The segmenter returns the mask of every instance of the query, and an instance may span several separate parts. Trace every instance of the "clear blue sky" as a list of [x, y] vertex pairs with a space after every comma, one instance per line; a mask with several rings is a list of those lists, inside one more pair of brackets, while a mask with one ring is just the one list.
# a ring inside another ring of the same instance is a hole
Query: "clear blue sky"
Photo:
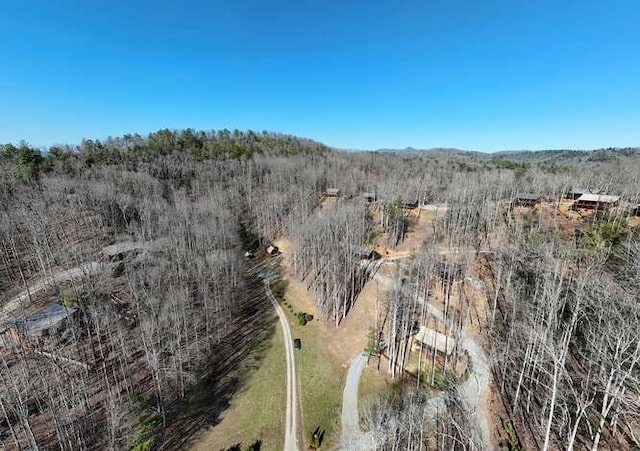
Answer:
[[132, 132], [146, 133], [160, 128], [235, 129], [273, 130], [305, 136], [342, 148], [419, 147], [455, 147], [480, 150], [640, 146], [640, 0], [398, 0], [390, 1], [272, 0], [268, 1], [0, 0], [0, 143], [25, 139], [35, 145], [79, 142], [81, 138], [100, 138]]

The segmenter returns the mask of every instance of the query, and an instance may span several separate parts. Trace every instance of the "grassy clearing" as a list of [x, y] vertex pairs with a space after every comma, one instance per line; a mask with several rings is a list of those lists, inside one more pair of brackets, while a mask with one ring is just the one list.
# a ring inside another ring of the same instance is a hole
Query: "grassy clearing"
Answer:
[[373, 404], [378, 400], [381, 395], [388, 393], [393, 389], [393, 383], [388, 381], [376, 371], [376, 359], [372, 358], [370, 361], [371, 366], [365, 367], [360, 380], [359, 389], [359, 399], [358, 408], [361, 421]]
[[326, 330], [323, 324], [315, 319], [302, 326], [294, 315], [297, 310], [294, 302], [292, 310], [283, 306], [290, 321], [293, 337], [302, 339], [302, 349], [295, 354], [296, 362], [296, 369], [299, 381], [299, 394], [302, 404], [302, 418], [301, 429], [304, 435], [305, 442], [309, 442], [309, 436], [317, 427], [324, 431], [323, 449], [332, 449], [332, 445], [336, 443], [340, 429], [340, 420], [343, 388], [346, 371], [335, 358], [323, 345], [323, 336]]
[[283, 338], [281, 329], [278, 325], [264, 354], [264, 358], [259, 367], [247, 380], [246, 384], [234, 398], [219, 424], [205, 432], [191, 449], [198, 450], [215, 450], [226, 449], [241, 442], [243, 449], [257, 440], [261, 440], [261, 451], [281, 450], [284, 439], [284, 429], [286, 397], [286, 365]]
[[[375, 367], [366, 367], [361, 377], [359, 387], [359, 408], [362, 415], [362, 407], [372, 400], [374, 400], [379, 394], [383, 393], [388, 389], [390, 384], [381, 375], [376, 372]], [[371, 362], [375, 364], [375, 359], [371, 358]]]

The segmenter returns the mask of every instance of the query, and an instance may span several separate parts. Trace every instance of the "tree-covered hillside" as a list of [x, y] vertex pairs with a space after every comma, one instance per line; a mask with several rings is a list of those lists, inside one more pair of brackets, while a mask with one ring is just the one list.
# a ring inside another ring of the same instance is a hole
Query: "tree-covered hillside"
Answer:
[[[218, 423], [250, 373], [260, 364], [260, 350], [274, 332], [276, 318], [262, 282], [272, 277], [275, 293], [288, 293], [287, 283], [277, 284], [282, 271], [331, 333], [353, 326], [352, 312], [373, 292], [379, 321], [363, 324], [372, 360], [377, 358], [378, 374], [391, 388], [361, 410], [363, 434], [375, 437], [380, 449], [420, 449], [497, 446], [537, 448], [596, 447], [614, 449], [638, 447], [640, 373], [638, 283], [638, 223], [635, 210], [640, 200], [640, 156], [637, 150], [559, 151], [489, 154], [444, 150], [433, 152], [341, 152], [304, 138], [265, 132], [196, 131], [188, 129], [114, 138], [37, 149], [24, 142], [0, 146], [0, 443], [6, 449], [183, 449], [201, 429]], [[477, 416], [467, 404], [476, 400], [461, 388], [475, 376], [469, 342], [487, 355], [486, 400]], [[620, 197], [614, 205], [597, 211], [578, 208], [566, 195], [577, 187]], [[431, 328], [459, 343], [452, 352], [420, 351], [412, 344], [420, 329]], [[35, 326], [38, 314], [55, 303], [66, 318], [57, 328]], [[281, 257], [270, 257], [264, 250], [278, 239], [285, 244]], [[522, 192], [540, 196], [533, 206], [517, 204]], [[430, 406], [441, 406], [436, 416]], [[336, 197], [327, 188], [340, 189]]]

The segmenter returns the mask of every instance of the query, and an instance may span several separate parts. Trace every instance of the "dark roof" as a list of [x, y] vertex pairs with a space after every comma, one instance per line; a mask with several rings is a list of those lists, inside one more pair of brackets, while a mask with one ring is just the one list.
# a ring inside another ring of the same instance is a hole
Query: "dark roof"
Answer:
[[44, 308], [28, 316], [25, 322], [24, 328], [27, 335], [39, 335], [44, 331], [59, 324], [75, 312], [77, 309], [70, 307], [66, 307], [56, 302], [52, 302]]

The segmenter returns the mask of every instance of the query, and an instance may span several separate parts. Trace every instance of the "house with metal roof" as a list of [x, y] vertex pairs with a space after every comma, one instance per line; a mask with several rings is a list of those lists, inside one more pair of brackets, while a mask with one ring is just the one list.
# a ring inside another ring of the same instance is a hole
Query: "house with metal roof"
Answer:
[[76, 308], [64, 306], [56, 302], [52, 302], [42, 309], [28, 316], [24, 323], [24, 332], [26, 336], [33, 337], [40, 337], [53, 334], [59, 330], [63, 329], [76, 311]]
[[443, 355], [449, 356], [454, 352], [457, 343], [455, 339], [439, 332], [433, 329], [421, 326], [414, 338], [414, 346], [421, 348], [425, 348], [426, 347], [434, 350]]
[[582, 194], [574, 203], [574, 207], [576, 208], [605, 210], [611, 207], [618, 205], [620, 198], [619, 196], [599, 194]]

